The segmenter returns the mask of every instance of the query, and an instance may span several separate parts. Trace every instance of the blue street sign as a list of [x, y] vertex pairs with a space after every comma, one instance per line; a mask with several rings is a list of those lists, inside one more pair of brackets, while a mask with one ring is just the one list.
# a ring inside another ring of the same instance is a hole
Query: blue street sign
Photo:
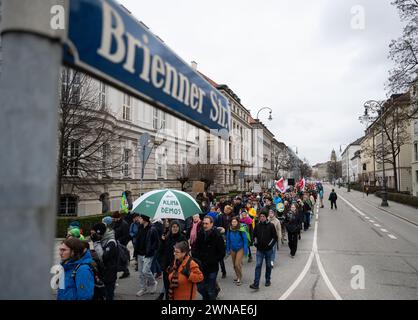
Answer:
[[231, 120], [231, 113], [227, 98], [223, 95], [179, 57], [120, 5], [112, 0], [70, 0], [70, 5], [68, 38], [66, 42], [64, 53], [64, 61], [68, 66], [76, 67], [117, 87], [139, 98], [206, 129], [222, 130], [225, 137], [229, 132]]

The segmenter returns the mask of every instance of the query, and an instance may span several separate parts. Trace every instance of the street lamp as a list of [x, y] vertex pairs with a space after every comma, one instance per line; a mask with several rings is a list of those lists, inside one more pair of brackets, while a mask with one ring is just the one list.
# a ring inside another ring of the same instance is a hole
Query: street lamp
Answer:
[[350, 182], [349, 165], [349, 147], [350, 145], [349, 145], [344, 144], [340, 145], [340, 152], [342, 152], [342, 146], [346, 146], [347, 148], [347, 181], [348, 185], [347, 188], [347, 192], [348, 192], [352, 191], [350, 189]]
[[260, 109], [259, 110], [257, 113], [256, 119], [258, 122], [259, 118], [259, 115], [260, 111], [265, 110], [263, 109], [267, 109], [270, 110], [269, 115], [268, 121], [269, 119], [269, 121], [273, 120], [272, 115], [272, 109], [268, 107], [264, 107]]
[[384, 125], [383, 120], [384, 106], [384, 102], [380, 102], [375, 100], [369, 100], [364, 103], [364, 107], [365, 109], [363, 118], [368, 119], [374, 119], [369, 113], [377, 113], [377, 118], [380, 117], [381, 119], [380, 124], [381, 122], [381, 134], [382, 138], [381, 145], [382, 158], [383, 184], [383, 189], [381, 193], [382, 197], [382, 201], [381, 206], [386, 207], [388, 206], [387, 197], [387, 189], [385, 171], [385, 157], [384, 134]]

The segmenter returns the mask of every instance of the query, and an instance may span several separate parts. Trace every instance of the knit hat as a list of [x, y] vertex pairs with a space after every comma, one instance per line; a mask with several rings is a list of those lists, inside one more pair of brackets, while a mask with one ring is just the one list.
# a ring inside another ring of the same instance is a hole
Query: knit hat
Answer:
[[78, 221], [72, 221], [69, 226], [69, 229], [76, 228], [80, 229], [80, 222]]
[[263, 208], [260, 212], [259, 214], [260, 216], [263, 215], [266, 217], [268, 217], [269, 213], [269, 210], [267, 208]]
[[107, 229], [105, 224], [103, 223], [96, 223], [92, 228], [92, 230], [96, 232], [97, 233], [95, 234], [102, 235], [106, 232], [106, 228]]
[[111, 216], [107, 216], [102, 219], [102, 223], [103, 223], [107, 226], [111, 225], [113, 222], [112, 218]]
[[73, 227], [75, 228], [70, 229], [68, 233], [71, 236], [79, 239], [81, 234], [80, 233], [80, 229]]

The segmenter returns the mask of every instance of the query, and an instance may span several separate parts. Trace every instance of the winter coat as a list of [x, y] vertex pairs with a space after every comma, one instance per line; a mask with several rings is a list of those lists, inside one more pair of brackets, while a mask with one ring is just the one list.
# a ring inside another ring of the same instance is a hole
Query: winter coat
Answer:
[[239, 216], [241, 212], [244, 207], [244, 206], [241, 201], [239, 204], [235, 204], [233, 207], [233, 209], [232, 216]]
[[252, 237], [252, 235], [254, 228], [254, 220], [252, 219], [248, 216], [245, 218], [241, 218], [240, 221], [241, 224], [246, 224], [251, 237]]
[[240, 229], [236, 230], [232, 230], [231, 228], [227, 231], [226, 238], [226, 253], [229, 254], [231, 250], [232, 251], [237, 252], [242, 249], [244, 249], [244, 255], [247, 256], [248, 254], [248, 241], [247, 236], [244, 230]]
[[130, 225], [129, 232], [130, 236], [132, 240], [132, 242], [135, 248], [135, 246], [137, 233], [138, 233], [139, 226], [140, 225], [134, 222]]
[[329, 196], [329, 201], [336, 201], [337, 199], [337, 194], [335, 192], [331, 192]]
[[205, 273], [217, 272], [219, 269], [219, 261], [224, 258], [225, 254], [225, 244], [223, 238], [217, 229], [215, 227], [206, 233], [203, 228], [198, 232], [196, 243], [196, 248], [194, 253], [196, 258], [200, 260], [202, 264], [202, 272]]
[[224, 228], [226, 230], [228, 230], [230, 225], [230, 222], [233, 217], [233, 215], [232, 213], [228, 214], [222, 213], [223, 214], [219, 215], [219, 225], [217, 226]]
[[118, 258], [118, 252], [117, 243], [114, 237], [113, 231], [107, 230], [103, 237], [101, 241], [97, 241], [93, 243], [95, 252], [96, 252], [99, 258], [103, 263], [104, 268], [103, 277], [103, 281], [106, 285], [114, 282], [117, 280]]
[[[89, 249], [79, 260], [75, 261], [71, 260], [66, 263], [61, 264], [64, 269], [65, 283], [64, 289], [58, 289], [57, 300], [90, 300], [93, 298], [94, 290], [94, 275], [90, 265], [93, 261]], [[76, 273], [72, 274], [77, 266], [79, 266]]]
[[114, 223], [113, 229], [115, 233], [115, 239], [121, 243], [122, 244], [126, 246], [129, 242], [131, 240], [129, 232], [129, 225], [125, 220], [121, 219], [120, 220]]
[[271, 222], [274, 226], [279, 240], [280, 239], [282, 238], [282, 236], [281, 225], [280, 220], [276, 217], [272, 217], [274, 218], [269, 218], [270, 224]]
[[278, 238], [276, 230], [273, 224], [268, 221], [267, 221], [263, 223], [262, 222], [258, 223], [253, 231], [254, 245], [258, 250], [264, 251], [268, 251], [272, 249], [278, 240]]
[[302, 215], [300, 211], [297, 211], [295, 212], [290, 211], [285, 214], [285, 221], [284, 219], [286, 230], [291, 233], [299, 232], [300, 230], [301, 225], [302, 221]]
[[[188, 260], [192, 258], [186, 255], [178, 269], [178, 287], [174, 289], [174, 300], [195, 300], [196, 296], [197, 287], [197, 283], [202, 282], [204, 279], [202, 272], [199, 267], [199, 266], [193, 259], [190, 263], [190, 274], [188, 279], [182, 272], [186, 265]], [[171, 282], [174, 273], [173, 269], [168, 276], [169, 281]]]
[[135, 253], [139, 255], [144, 256], [148, 258], [154, 257], [157, 252], [159, 248], [160, 242], [160, 237], [159, 233], [156, 228], [153, 224], [148, 224], [147, 227], [140, 225], [137, 236], [136, 240]]
[[173, 263], [174, 259], [174, 257], [173, 248], [175, 244], [182, 241], [186, 241], [186, 237], [182, 234], [180, 233], [176, 233], [178, 234], [169, 234], [167, 235], [165, 240], [162, 241], [158, 254], [159, 258], [159, 260], [162, 270], [166, 271], [167, 268]]

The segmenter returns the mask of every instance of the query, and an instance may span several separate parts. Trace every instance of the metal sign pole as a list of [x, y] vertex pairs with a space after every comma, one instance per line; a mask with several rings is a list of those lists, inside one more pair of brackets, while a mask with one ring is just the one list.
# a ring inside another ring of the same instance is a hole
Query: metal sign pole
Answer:
[[29, 0], [2, 0], [2, 50], [3, 60], [0, 78], [0, 150], [0, 236], [0, 253], [1, 257], [0, 270], [0, 299], [49, 299], [53, 298], [50, 284], [55, 232], [56, 214], [56, 185], [57, 135], [59, 92], [59, 76], [62, 58], [62, 34], [51, 29], [51, 7], [61, 1]]

